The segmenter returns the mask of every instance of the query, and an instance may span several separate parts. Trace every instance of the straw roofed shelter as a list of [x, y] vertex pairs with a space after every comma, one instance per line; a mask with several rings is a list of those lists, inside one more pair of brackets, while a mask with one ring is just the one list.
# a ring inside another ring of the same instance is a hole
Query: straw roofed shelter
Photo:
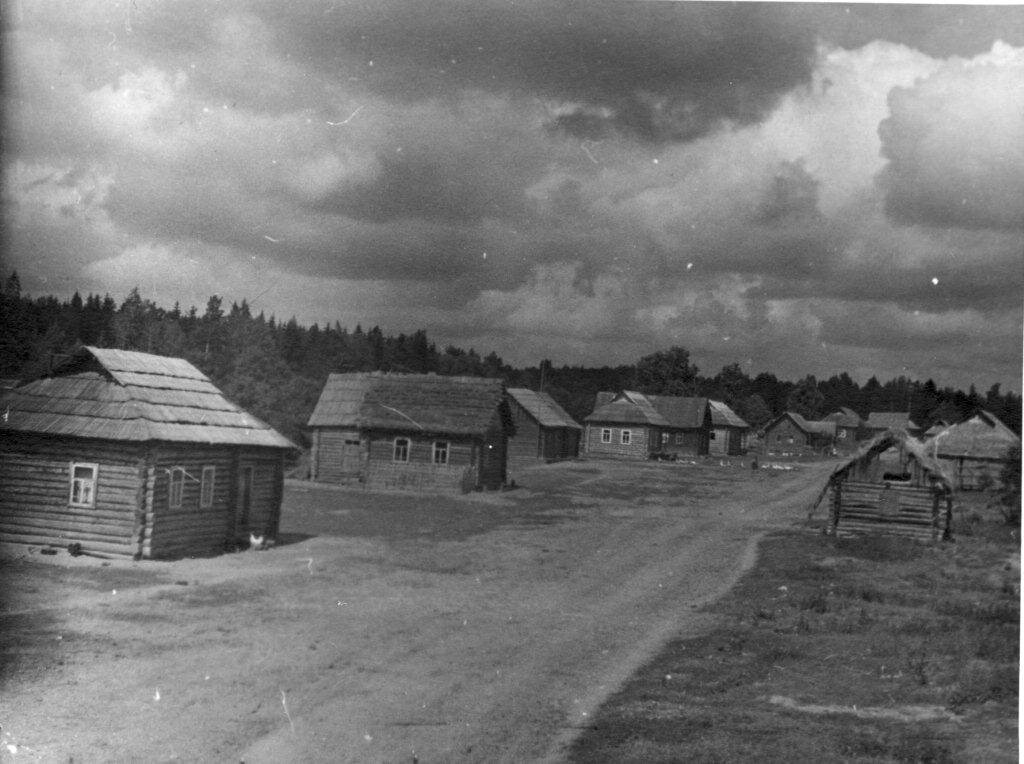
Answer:
[[582, 428], [548, 393], [522, 388], [507, 388], [515, 434], [509, 439], [509, 462], [518, 465], [526, 465], [539, 462], [551, 462], [575, 458], [578, 454]]
[[892, 533], [926, 541], [951, 538], [951, 528], [953, 484], [943, 471], [941, 464], [928, 453], [925, 446], [902, 429], [887, 431], [875, 437], [833, 471], [822, 494], [831, 489], [829, 533], [836, 535], [872, 533]]
[[5, 392], [0, 401], [0, 541], [62, 546], [87, 553], [145, 558], [166, 558], [218, 552], [251, 534], [275, 536], [279, 521], [285, 456], [296, 446], [265, 424], [226, 399], [207, 377], [185, 360], [129, 351], [82, 347], [44, 376]]
[[927, 452], [938, 458], [958, 489], [979, 489], [995, 483], [1003, 466], [1008, 460], [1008, 452], [1011, 447], [1020, 445], [1021, 439], [992, 413], [982, 410], [965, 421], [934, 434], [926, 443]]
[[500, 488], [507, 479], [507, 442], [514, 429], [502, 380], [496, 379], [428, 374], [371, 373], [330, 374], [307, 425], [312, 428], [311, 477], [316, 481], [361, 485], [365, 487], [447, 493]]

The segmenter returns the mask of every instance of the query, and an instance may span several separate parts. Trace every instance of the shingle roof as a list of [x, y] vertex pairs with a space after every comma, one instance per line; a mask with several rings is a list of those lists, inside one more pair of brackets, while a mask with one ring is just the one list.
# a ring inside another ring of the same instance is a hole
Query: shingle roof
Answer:
[[649, 396], [654, 406], [665, 418], [673, 428], [684, 429], [698, 429], [704, 426], [706, 415], [709, 405], [708, 399], [703, 397], [661, 396]]
[[724, 402], [709, 400], [708, 402], [711, 409], [712, 421], [712, 426], [725, 427], [733, 427], [749, 429], [749, 424], [740, 417]]
[[654, 406], [648, 397], [636, 391], [624, 391], [616, 396], [609, 393], [598, 393], [596, 409], [584, 419], [588, 422], [624, 424], [646, 424], [665, 427], [669, 426], [669, 422], [665, 418]]
[[407, 431], [412, 429], [435, 433], [467, 435], [483, 435], [489, 429], [504, 399], [504, 385], [500, 379], [422, 374], [398, 374], [376, 372], [368, 373], [330, 374], [308, 423], [310, 427], [334, 426], [358, 429], [369, 428]]
[[549, 394], [522, 388], [508, 388], [507, 393], [534, 419], [543, 427], [563, 427], [577, 429], [582, 429], [565, 410], [560, 407]]
[[113, 440], [185, 442], [295, 448], [293, 444], [263, 422], [226, 399], [205, 375], [185, 360], [129, 351], [83, 347], [48, 375], [6, 392], [0, 400], [4, 415], [0, 430]]
[[908, 412], [870, 412], [866, 423], [868, 428], [875, 429], [907, 429], [909, 430], [918, 429], [918, 426], [911, 420]]
[[969, 457], [987, 459], [1002, 459], [1010, 447], [1021, 442], [1019, 437], [990, 412], [982, 411], [964, 422], [947, 428], [926, 442], [929, 453], [936, 453], [941, 457]]
[[777, 423], [786, 418], [791, 419], [797, 427], [805, 433], [823, 435], [834, 437], [836, 433], [836, 423], [832, 421], [811, 421], [806, 419], [801, 415], [795, 412], [787, 411], [777, 417], [764, 427], [763, 431], [769, 430]]
[[832, 413], [822, 418], [822, 421], [830, 421], [841, 427], [859, 427], [863, 422], [860, 416], [854, 411], [847, 407], [841, 407], [838, 411]]

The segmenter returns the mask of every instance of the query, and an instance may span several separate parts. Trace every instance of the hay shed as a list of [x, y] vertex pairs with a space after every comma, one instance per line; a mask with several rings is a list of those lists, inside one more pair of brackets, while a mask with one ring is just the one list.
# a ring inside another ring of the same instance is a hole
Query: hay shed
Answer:
[[825, 488], [832, 493], [828, 531], [832, 535], [873, 534], [895, 534], [923, 541], [932, 541], [951, 538], [952, 499], [953, 484], [944, 473], [939, 462], [928, 454], [922, 444], [901, 428], [879, 434], [833, 471]]

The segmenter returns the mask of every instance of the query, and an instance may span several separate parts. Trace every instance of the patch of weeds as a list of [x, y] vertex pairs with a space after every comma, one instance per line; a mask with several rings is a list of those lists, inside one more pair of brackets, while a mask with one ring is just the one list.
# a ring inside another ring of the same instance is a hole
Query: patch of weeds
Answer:
[[954, 744], [949, 735], [938, 735], [932, 727], [918, 727], [903, 729], [871, 724], [864, 724], [837, 729], [836, 744], [838, 751], [844, 758], [907, 762], [951, 762], [957, 758]]
[[1016, 664], [996, 663], [975, 659], [971, 659], [963, 666], [949, 695], [948, 704], [955, 710], [961, 709], [968, 705], [985, 703], [991, 701], [1015, 701], [1018, 694], [1018, 677]]
[[830, 610], [828, 595], [827, 591], [819, 590], [802, 598], [799, 602], [798, 609], [802, 611], [811, 611], [820, 614], [825, 614]]

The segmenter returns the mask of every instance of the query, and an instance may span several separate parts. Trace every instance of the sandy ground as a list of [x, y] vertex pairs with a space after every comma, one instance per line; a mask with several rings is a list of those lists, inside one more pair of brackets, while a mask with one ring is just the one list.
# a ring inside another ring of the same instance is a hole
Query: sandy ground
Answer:
[[671, 636], [708, 627], [700, 605], [724, 593], [754, 559], [757, 539], [765, 530], [803, 518], [831, 465], [811, 464], [792, 470], [750, 470], [748, 463], [709, 461], [698, 464], [571, 463], [523, 472], [519, 490], [443, 501], [288, 483], [282, 531], [287, 543], [267, 551], [172, 562], [109, 562], [60, 554], [49, 558], [14, 547], [3, 550], [3, 672], [0, 676], [1, 756], [12, 760], [281, 761], [555, 761], [604, 700]]

